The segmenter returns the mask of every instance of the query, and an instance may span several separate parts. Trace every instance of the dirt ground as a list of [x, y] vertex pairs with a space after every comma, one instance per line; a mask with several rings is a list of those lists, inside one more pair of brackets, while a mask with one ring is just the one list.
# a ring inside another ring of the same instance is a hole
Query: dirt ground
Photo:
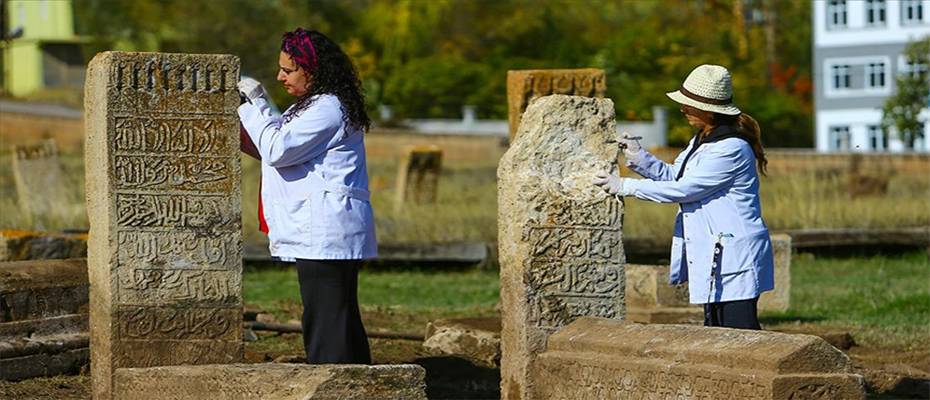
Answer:
[[[854, 371], [864, 376], [867, 382], [870, 399], [930, 398], [930, 350], [878, 349], [854, 345], [840, 331], [818, 331], [816, 325], [790, 329], [790, 332], [813, 334], [825, 337], [836, 346], [849, 348], [844, 350], [853, 363]], [[499, 370], [478, 365], [462, 358], [434, 356], [424, 351], [420, 341], [395, 339], [371, 339], [373, 363], [381, 364], [416, 363], [427, 369], [427, 391], [430, 398], [498, 399]], [[90, 399], [90, 378], [86, 366], [80, 375], [33, 379], [17, 382], [0, 382], [0, 399]], [[302, 349], [299, 333], [256, 332], [259, 340], [246, 343], [246, 363], [270, 362], [300, 362]], [[414, 331], [413, 327], [421, 326], [423, 331], [428, 320], [426, 316], [402, 315], [383, 310], [365, 312], [364, 319], [369, 332], [398, 332], [398, 328], [407, 327], [407, 331]]]

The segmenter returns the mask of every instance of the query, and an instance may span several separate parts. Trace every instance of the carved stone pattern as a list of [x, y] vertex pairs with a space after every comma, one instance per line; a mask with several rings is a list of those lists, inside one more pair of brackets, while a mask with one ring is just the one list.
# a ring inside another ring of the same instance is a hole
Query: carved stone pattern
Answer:
[[222, 339], [233, 340], [240, 334], [239, 329], [233, 322], [238, 321], [236, 314], [242, 309], [234, 308], [202, 308], [184, 307], [180, 308], [166, 307], [119, 306], [119, 339], [143, 339], [147, 340], [164, 339]]
[[621, 255], [619, 251], [620, 241], [620, 229], [606, 229], [566, 226], [529, 226], [523, 238], [531, 245], [531, 257], [565, 258], [563, 257], [595, 259], [611, 261], [619, 261]]
[[578, 261], [532, 260], [525, 275], [530, 312], [528, 318], [536, 327], [551, 329], [561, 327], [580, 317], [589, 316], [608, 318], [622, 317], [622, 309], [624, 278], [623, 270], [619, 264]]
[[223, 115], [217, 115], [211, 120], [210, 115], [199, 117], [184, 117], [169, 115], [119, 116], [115, 118], [115, 134], [113, 138], [113, 150], [116, 155], [138, 153], [152, 154], [167, 153], [174, 155], [188, 154], [200, 156], [214, 154], [218, 155], [227, 154], [229, 148], [232, 144], [225, 132], [229, 131], [228, 127], [222, 126], [222, 121], [217, 119]]
[[119, 292], [121, 304], [164, 304], [168, 302], [187, 301], [195, 301], [199, 303], [237, 301], [236, 292], [230, 286], [239, 282], [235, 279], [238, 272], [226, 270], [161, 269], [134, 268], [119, 275]]
[[186, 93], [203, 92], [223, 92], [233, 89], [238, 81], [237, 67], [220, 63], [210, 63], [172, 64], [170, 57], [161, 56], [145, 60], [117, 62], [113, 63], [110, 75], [116, 77], [114, 84], [116, 89], [121, 92], [153, 92], [157, 91]]
[[126, 265], [138, 262], [154, 264], [164, 264], [172, 260], [182, 258], [193, 264], [208, 265], [226, 265], [228, 261], [236, 262], [241, 247], [234, 236], [225, 235], [216, 237], [204, 236], [191, 232], [173, 232], [169, 234], [165, 232], [123, 231], [118, 233], [118, 256], [120, 265]]
[[114, 164], [114, 185], [118, 188], [153, 188], [184, 190], [191, 190], [201, 188], [200, 184], [214, 182], [227, 181], [215, 191], [228, 192], [229, 182], [232, 174], [230, 165], [233, 161], [228, 158], [215, 158], [190, 156], [172, 157], [162, 157], [143, 155], [137, 156], [116, 156]]
[[742, 376], [738, 381], [730, 377], [716, 376], [712, 373], [696, 374], [658, 369], [638, 369], [599, 365], [573, 364], [563, 368], [574, 372], [558, 376], [561, 381], [558, 385], [545, 385], [546, 398], [565, 400], [588, 399], [606, 399], [610, 398], [662, 400], [695, 399], [730, 399], [761, 400], [766, 399], [766, 387], [755, 382], [752, 376]]
[[530, 222], [537, 225], [553, 225], [603, 227], [613, 229], [620, 227], [621, 211], [621, 204], [614, 198], [607, 198], [603, 200], [591, 202], [582, 202], [566, 198], [555, 193], [550, 193], [542, 197], [547, 200], [539, 205], [542, 214], [546, 216], [544, 220]]
[[838, 393], [840, 392], [840, 388], [829, 384], [815, 384], [811, 383], [800, 387], [791, 393], [788, 400], [826, 400], [838, 398]]
[[119, 193], [116, 199], [117, 225], [123, 227], [153, 227], [176, 228], [217, 228], [234, 223], [229, 212], [230, 207], [228, 196], [212, 196], [197, 194], [167, 195]]

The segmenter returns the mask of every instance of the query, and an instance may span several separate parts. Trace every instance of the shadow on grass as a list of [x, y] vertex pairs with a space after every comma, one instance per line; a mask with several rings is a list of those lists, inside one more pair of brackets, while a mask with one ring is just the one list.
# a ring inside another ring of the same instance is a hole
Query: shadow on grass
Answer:
[[813, 323], [825, 321], [827, 318], [823, 316], [815, 315], [802, 315], [790, 313], [785, 313], [781, 314], [767, 314], [759, 317], [759, 321], [764, 325], [771, 325], [789, 323]]

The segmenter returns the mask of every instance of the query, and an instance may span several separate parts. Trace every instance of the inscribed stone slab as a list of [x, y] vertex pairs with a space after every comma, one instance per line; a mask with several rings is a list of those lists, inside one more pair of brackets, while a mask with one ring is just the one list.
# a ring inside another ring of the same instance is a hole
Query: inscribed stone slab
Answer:
[[71, 314], [87, 314], [88, 285], [86, 263], [85, 259], [72, 259], [70, 260], [51, 260], [0, 262], [0, 323], [54, 317]]
[[313, 365], [291, 364], [230, 364], [141, 368], [122, 368], [116, 371], [114, 390], [117, 398], [139, 400], [193, 400], [210, 399], [243, 400], [259, 399], [268, 400], [352, 400], [425, 400], [425, 370], [418, 365]]
[[98, 54], [89, 64], [85, 89], [86, 134], [85, 149], [87, 208], [90, 224], [88, 264], [90, 287], [90, 327], [94, 398], [111, 399], [112, 376], [116, 368], [235, 362], [241, 358], [241, 234], [240, 175], [236, 84], [239, 76], [239, 60], [236, 56], [222, 55], [106, 52]]
[[507, 84], [509, 134], [510, 142], [513, 142], [520, 125], [523, 114], [531, 101], [537, 98], [554, 94], [559, 94], [603, 98], [606, 94], [606, 80], [604, 70], [591, 68], [583, 69], [522, 70], [508, 70]]
[[529, 382], [528, 368], [536, 354], [544, 349], [548, 335], [581, 316], [595, 316], [624, 319], [624, 254], [621, 237], [623, 203], [590, 183], [595, 172], [616, 169], [617, 147], [606, 143], [615, 136], [614, 106], [611, 100], [553, 94], [534, 101], [527, 110], [516, 139], [500, 161], [498, 172], [499, 239], [502, 313], [502, 397], [506, 399], [525, 399]]
[[33, 145], [14, 146], [12, 161], [13, 173], [20, 209], [34, 224], [41, 226], [47, 221], [56, 221], [67, 217], [78, 203], [77, 197], [70, 181], [65, 178], [58, 156], [59, 154], [56, 142], [52, 139], [46, 139], [39, 144]]
[[787, 311], [790, 306], [791, 274], [791, 264], [792, 248], [791, 237], [786, 234], [772, 234], [771, 239], [773, 248], [775, 275], [775, 290], [763, 293], [760, 297], [758, 307], [759, 311]]
[[865, 399], [864, 382], [861, 376], [850, 373], [851, 367], [847, 356], [818, 337], [770, 332], [677, 325], [644, 325], [598, 318], [582, 318], [550, 337], [547, 351], [538, 357], [532, 371], [536, 381], [559, 383], [533, 386], [529, 399], [601, 398], [700, 399], [779, 399]]
[[395, 207], [399, 209], [409, 202], [416, 204], [428, 204], [435, 203], [437, 199], [438, 184], [442, 161], [442, 150], [436, 145], [422, 145], [407, 148], [399, 163], [395, 191]]

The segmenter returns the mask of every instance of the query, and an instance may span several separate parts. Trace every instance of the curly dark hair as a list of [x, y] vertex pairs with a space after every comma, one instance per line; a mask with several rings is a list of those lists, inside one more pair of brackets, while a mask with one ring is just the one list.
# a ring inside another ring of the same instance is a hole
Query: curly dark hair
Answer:
[[310, 77], [312, 83], [307, 93], [298, 98], [294, 106], [285, 112], [284, 117], [285, 121], [290, 121], [312, 104], [316, 95], [329, 94], [336, 96], [340, 100], [344, 120], [349, 124], [360, 130], [367, 131], [370, 127], [370, 119], [366, 112], [363, 91], [355, 67], [349, 58], [336, 43], [320, 32], [312, 30], [307, 32], [300, 28], [292, 32], [285, 33], [280, 50], [294, 57], [296, 51], [302, 53], [306, 50], [292, 48], [288, 44], [289, 35], [302, 34], [308, 34], [312, 45], [312, 51], [315, 52], [316, 62], [311, 71], [306, 71]]

